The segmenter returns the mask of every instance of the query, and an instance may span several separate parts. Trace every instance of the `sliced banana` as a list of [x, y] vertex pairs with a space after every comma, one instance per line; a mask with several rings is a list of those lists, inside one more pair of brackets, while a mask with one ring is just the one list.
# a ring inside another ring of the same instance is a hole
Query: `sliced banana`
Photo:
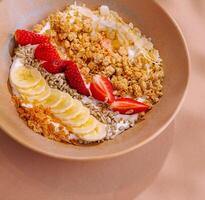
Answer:
[[69, 119], [70, 120], [63, 121], [65, 124], [69, 124], [71, 126], [80, 126], [84, 124], [88, 120], [90, 116], [90, 112], [88, 108], [84, 107], [83, 108], [79, 114], [73, 118]]
[[41, 79], [37, 84], [36, 86], [26, 89], [18, 88], [18, 91], [23, 94], [27, 96], [37, 95], [41, 93], [45, 90], [46, 85], [46, 81], [42, 78]]
[[68, 125], [68, 129], [70, 129], [70, 131], [77, 135], [80, 134], [85, 134], [89, 133], [95, 129], [98, 123], [98, 121], [94, 117], [90, 115], [89, 119], [84, 124], [80, 126], [69, 126], [69, 123]]
[[51, 87], [51, 92], [49, 96], [42, 102], [42, 106], [43, 105], [47, 107], [53, 108], [57, 106], [61, 101], [61, 96], [62, 98], [63, 94], [60, 90], [56, 89], [52, 89]]
[[21, 61], [18, 59], [13, 62], [10, 72], [10, 80], [12, 84], [16, 87], [22, 97], [32, 103], [42, 104], [43, 106], [50, 107], [55, 116], [62, 120], [62, 121], [69, 131], [73, 132], [77, 136], [81, 139], [89, 142], [93, 142], [104, 139], [106, 135], [106, 125], [100, 123], [94, 116], [90, 115], [90, 111], [88, 108], [84, 107], [82, 103], [78, 100], [74, 99], [68, 94], [55, 89], [50, 88], [38, 70], [33, 68], [24, 67]]
[[72, 107], [73, 103], [73, 99], [72, 98], [69, 94], [65, 93], [67, 94], [63, 94], [63, 95], [60, 102], [58, 102], [60, 103], [56, 105], [58, 106], [53, 107], [52, 110], [54, 113], [54, 114], [63, 113], [67, 110]]
[[106, 135], [106, 128], [104, 124], [100, 123], [98, 123], [98, 124], [94, 130], [89, 133], [85, 134], [79, 134], [78, 137], [83, 140], [85, 141], [92, 142], [98, 141], [104, 139]]
[[22, 64], [22, 66], [15, 69], [11, 70], [10, 74], [10, 78], [11, 82], [19, 88], [30, 88], [36, 86], [38, 84], [42, 77], [40, 73], [37, 69], [25, 67]]
[[32, 102], [41, 102], [48, 98], [51, 92], [51, 90], [49, 86], [47, 85], [46, 84], [45, 90], [41, 93], [37, 95], [29, 96], [25, 96], [23, 95], [25, 98]]
[[82, 112], [83, 106], [81, 102], [79, 100], [73, 99], [73, 105], [69, 108], [66, 110], [64, 111], [66, 112], [56, 114], [56, 116], [60, 118], [63, 122], [64, 121], [70, 120], [70, 119], [75, 117]]

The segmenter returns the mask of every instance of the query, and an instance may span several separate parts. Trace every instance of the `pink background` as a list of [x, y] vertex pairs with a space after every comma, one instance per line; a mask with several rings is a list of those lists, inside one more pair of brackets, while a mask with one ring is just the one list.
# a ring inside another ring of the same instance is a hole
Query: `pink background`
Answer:
[[205, 95], [205, 0], [158, 0], [163, 7], [174, 17], [180, 26], [186, 38], [190, 52], [192, 65], [191, 68], [191, 78], [187, 97], [183, 106], [183, 107], [175, 120], [175, 132], [174, 144], [166, 162], [159, 176], [150, 188], [145, 191], [137, 200], [201, 200], [205, 199], [205, 118], [205, 99], [204, 101]]
[[[165, 8], [178, 22], [187, 40], [190, 51], [192, 64], [191, 71], [192, 71], [190, 85], [186, 100], [180, 112], [176, 118], [174, 123], [174, 127], [171, 131], [175, 132], [174, 144], [163, 168], [158, 177], [153, 184], [135, 200], [202, 200], [205, 196], [205, 134], [205, 116], [203, 112], [205, 108], [204, 98], [205, 96], [205, 41], [204, 31], [205, 31], [205, 0], [158, 0]], [[64, 185], [60, 184], [66, 181], [64, 176], [62, 176], [61, 169], [63, 169], [63, 163], [54, 162], [52, 159], [41, 156], [26, 149], [9, 138], [4, 134], [0, 134], [0, 200], [24, 200], [28, 200], [28, 196], [23, 194], [29, 194], [32, 199], [46, 200], [51, 187], [53, 189], [52, 193], [55, 194], [51, 199], [62, 200], [58, 194], [62, 193], [69, 189]], [[33, 179], [28, 183], [23, 181], [29, 178]], [[44, 174], [53, 174], [53, 176], [47, 176]], [[44, 173], [44, 170], [48, 170], [48, 173]]]

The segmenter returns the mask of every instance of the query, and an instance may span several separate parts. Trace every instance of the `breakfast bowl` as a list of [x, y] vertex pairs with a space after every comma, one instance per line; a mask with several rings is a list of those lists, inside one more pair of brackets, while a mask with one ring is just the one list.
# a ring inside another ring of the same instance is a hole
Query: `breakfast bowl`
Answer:
[[[34, 24], [38, 23], [50, 13], [63, 8], [68, 4], [74, 3], [71, 1], [50, 1], [38, 0], [30, 2], [23, 0], [16, 2], [10, 1], [0, 1], [0, 9], [5, 11], [0, 13], [1, 25], [1, 33], [0, 44], [1, 48], [0, 59], [1, 64], [0, 101], [0, 125], [3, 134], [7, 134], [16, 141], [24, 146], [41, 154], [60, 159], [66, 160], [66, 166], [73, 167], [74, 174], [79, 174], [88, 178], [89, 186], [82, 183], [81, 187], [76, 187], [73, 193], [77, 194], [79, 189], [82, 195], [88, 191], [90, 196], [96, 198], [96, 192], [103, 193], [107, 199], [127, 197], [126, 199], [132, 198], [150, 184], [161, 168], [170, 149], [174, 132], [174, 126], [173, 121], [182, 104], [186, 92], [189, 76], [189, 58], [186, 45], [183, 37], [175, 21], [154, 1], [123, 1], [125, 0], [113, 1], [108, 0], [100, 1], [78, 1], [77, 3], [84, 3], [91, 8], [95, 8], [102, 4], [107, 5], [113, 10], [117, 11], [126, 21], [132, 21], [147, 37], [151, 37], [155, 47], [159, 50], [163, 63], [165, 77], [163, 83], [163, 95], [159, 102], [146, 114], [145, 119], [128, 130], [111, 140], [105, 141], [99, 144], [83, 145], [74, 145], [66, 144], [54, 141], [33, 133], [19, 117], [11, 98], [11, 90], [8, 80], [10, 67], [12, 63], [11, 58], [13, 51], [15, 45], [13, 35], [16, 29], [25, 28], [29, 30]], [[79, 181], [79, 176], [74, 176], [70, 175], [74, 181]], [[114, 193], [110, 191], [114, 184], [120, 191], [116, 189]], [[99, 183], [95, 181], [102, 176], [98, 173], [103, 173], [103, 177]], [[110, 176], [114, 177], [110, 181]]]
[[[142, 180], [146, 183], [150, 182], [160, 169], [170, 148], [173, 135], [171, 131], [166, 131], [166, 129], [171, 123], [174, 119], [182, 104], [185, 95], [189, 77], [189, 59], [186, 45], [183, 37], [178, 27], [174, 21], [155, 1], [127, 1], [121, 0], [117, 1], [105, 0], [104, 1], [98, 0], [80, 1], [76, 3], [86, 3], [87, 7], [94, 8], [103, 4], [108, 5], [111, 9], [116, 11], [127, 21], [132, 21], [147, 36], [152, 38], [152, 42], [159, 51], [163, 61], [165, 77], [163, 83], [163, 96], [157, 104], [146, 115], [145, 119], [128, 130], [111, 140], [105, 141], [99, 144], [83, 145], [73, 145], [55, 142], [32, 132], [18, 116], [12, 101], [8, 80], [11, 63], [11, 57], [14, 46], [13, 32], [17, 29], [24, 28], [29, 29], [35, 24], [39, 22], [50, 13], [58, 9], [62, 9], [68, 4], [74, 3], [71, 1], [50, 1], [38, 0], [30, 2], [23, 0], [16, 2], [8, 1], [0, 1], [0, 9], [5, 11], [0, 13], [1, 25], [1, 34], [0, 43], [1, 47], [0, 60], [1, 64], [0, 105], [0, 126], [3, 131], [15, 140], [25, 146], [39, 153], [52, 157], [67, 160], [70, 162], [85, 164], [85, 161], [89, 161], [92, 166], [88, 166], [94, 168], [105, 160], [113, 161], [111, 166], [117, 166], [122, 162], [128, 162], [126, 166], [122, 166], [122, 178], [124, 173], [123, 168], [137, 162], [136, 170], [139, 173], [134, 173], [133, 178], [141, 177], [138, 183]], [[116, 178], [119, 185], [124, 180]], [[139, 172], [143, 169], [147, 172], [142, 175]], [[153, 163], [150, 158], [153, 158]]]

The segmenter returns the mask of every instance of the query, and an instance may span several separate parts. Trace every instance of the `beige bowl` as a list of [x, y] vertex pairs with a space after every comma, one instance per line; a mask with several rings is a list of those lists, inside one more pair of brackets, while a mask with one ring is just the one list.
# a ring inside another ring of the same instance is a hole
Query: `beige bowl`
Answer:
[[[153, 1], [143, 1], [139, 0], [135, 1], [122, 0], [116, 1], [106, 0], [102, 1], [98, 0], [92, 0], [84, 1], [88, 5], [94, 7], [100, 4], [106, 4], [118, 12], [127, 19], [135, 24], [148, 36], [152, 37], [154, 43], [164, 61], [165, 72], [164, 91], [164, 96], [160, 101], [146, 117], [146, 120], [140, 123], [133, 128], [120, 135], [113, 140], [105, 142], [99, 145], [89, 146], [76, 146], [63, 144], [49, 140], [39, 135], [33, 133], [18, 116], [12, 103], [7, 84], [9, 69], [11, 63], [11, 59], [9, 53], [11, 46], [12, 33], [18, 28], [29, 28], [34, 24], [38, 22], [45, 17], [51, 12], [64, 7], [66, 3], [72, 2], [63, 0], [56, 1], [36, 0], [30, 1], [23, 0], [19, 1], [4, 1], [0, 3], [0, 9], [6, 11], [0, 13], [1, 28], [0, 47], [1, 45], [0, 56], [1, 71], [0, 76], [1, 83], [0, 84], [0, 126], [7, 134], [20, 143], [36, 151], [53, 157], [65, 159], [86, 160], [108, 158], [118, 156], [140, 148], [144, 145], [149, 145], [150, 141], [159, 136], [162, 132], [170, 123], [174, 118], [180, 107], [185, 93], [189, 76], [189, 63], [186, 46], [182, 36], [174, 21], [168, 16], [158, 4]], [[160, 152], [153, 152], [153, 156]]]

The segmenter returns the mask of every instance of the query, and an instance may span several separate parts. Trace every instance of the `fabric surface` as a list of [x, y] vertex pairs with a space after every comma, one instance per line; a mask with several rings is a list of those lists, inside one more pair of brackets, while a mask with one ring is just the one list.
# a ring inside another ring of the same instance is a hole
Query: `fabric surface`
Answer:
[[205, 113], [204, 115], [205, 107], [204, 101], [205, 93], [205, 39], [204, 35], [205, 27], [205, 0], [158, 0], [163, 7], [174, 17], [180, 26], [187, 41], [190, 53], [192, 65], [191, 66], [191, 78], [187, 97], [183, 106], [175, 121], [176, 125], [176, 130], [174, 142], [174, 145], [164, 166], [159, 176], [152, 186], [135, 199], [140, 200], [203, 200], [205, 197], [205, 155], [204, 157], [205, 149]]

